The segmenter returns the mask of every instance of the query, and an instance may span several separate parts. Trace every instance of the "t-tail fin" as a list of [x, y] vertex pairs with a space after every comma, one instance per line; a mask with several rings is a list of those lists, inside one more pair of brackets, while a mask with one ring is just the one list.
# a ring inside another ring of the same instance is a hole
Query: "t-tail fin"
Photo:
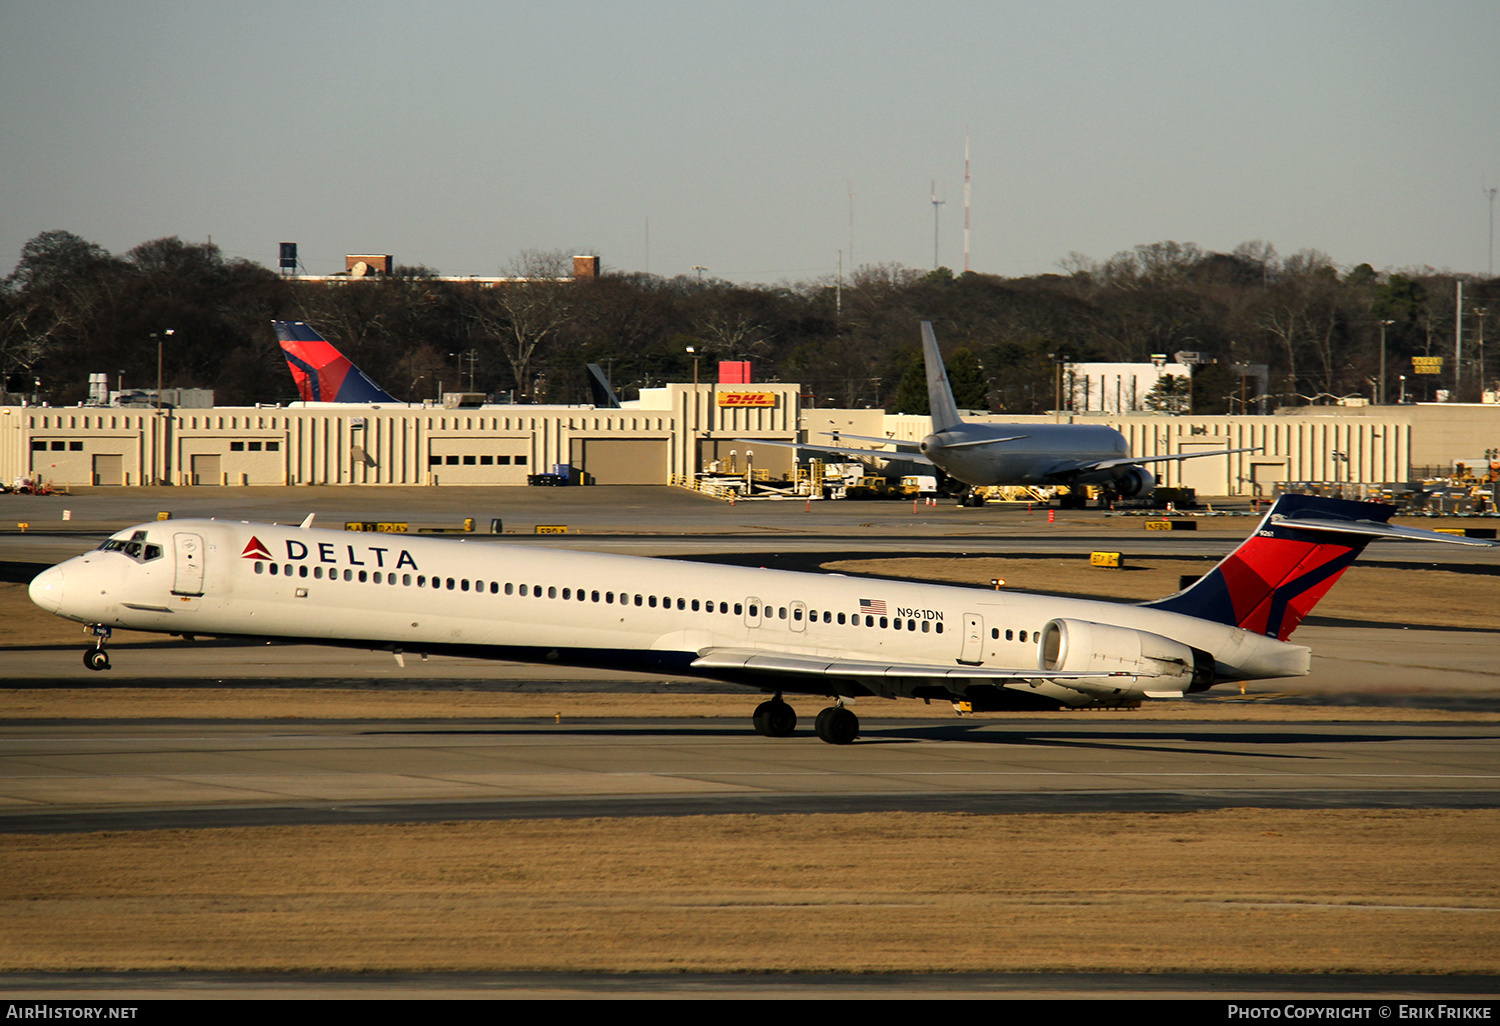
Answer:
[[1386, 524], [1397, 508], [1386, 504], [1287, 494], [1280, 497], [1253, 534], [1208, 573], [1185, 590], [1144, 605], [1230, 625], [1285, 641], [1373, 538], [1390, 538], [1484, 545], [1491, 543]]
[[307, 402], [373, 403], [399, 403], [397, 399], [382, 389], [307, 323], [298, 321], [272, 321], [273, 326], [302, 399]]
[[587, 363], [586, 368], [588, 375], [588, 382], [594, 407], [604, 409], [617, 409], [621, 407], [620, 401], [613, 390], [599, 365], [595, 363]]
[[921, 330], [933, 433], [940, 433], [958, 426], [963, 423], [957, 412], [956, 404], [939, 348], [930, 322], [922, 321]]

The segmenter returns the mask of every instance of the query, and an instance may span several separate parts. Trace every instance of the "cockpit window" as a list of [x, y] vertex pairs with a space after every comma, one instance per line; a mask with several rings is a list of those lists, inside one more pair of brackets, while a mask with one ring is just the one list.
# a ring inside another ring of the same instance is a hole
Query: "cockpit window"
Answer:
[[145, 542], [146, 532], [137, 530], [129, 540], [116, 538], [108, 540], [99, 547], [99, 551], [110, 552], [121, 552], [137, 562], [148, 562], [162, 557], [164, 550], [162, 546]]

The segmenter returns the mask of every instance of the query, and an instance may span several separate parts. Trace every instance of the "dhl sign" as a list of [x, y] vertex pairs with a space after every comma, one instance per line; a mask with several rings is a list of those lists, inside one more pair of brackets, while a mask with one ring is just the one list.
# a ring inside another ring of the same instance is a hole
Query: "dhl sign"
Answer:
[[717, 393], [717, 406], [722, 407], [775, 407], [777, 403], [777, 392], [754, 392], [746, 391], [726, 392], [722, 391]]

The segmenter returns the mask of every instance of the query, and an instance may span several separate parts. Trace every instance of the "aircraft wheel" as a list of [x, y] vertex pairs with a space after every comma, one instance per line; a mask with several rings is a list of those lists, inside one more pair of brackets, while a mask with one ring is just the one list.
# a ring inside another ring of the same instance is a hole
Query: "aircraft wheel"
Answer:
[[794, 734], [797, 718], [795, 712], [789, 704], [780, 700], [770, 700], [759, 704], [753, 715], [753, 723], [757, 732], [764, 736], [773, 737], [786, 737]]
[[90, 669], [96, 671], [106, 670], [110, 668], [110, 662], [107, 652], [101, 649], [89, 649], [84, 654], [84, 663]]
[[847, 708], [840, 706], [832, 706], [820, 712], [815, 723], [815, 729], [820, 739], [829, 744], [844, 745], [852, 743], [858, 735], [859, 727], [857, 716]]

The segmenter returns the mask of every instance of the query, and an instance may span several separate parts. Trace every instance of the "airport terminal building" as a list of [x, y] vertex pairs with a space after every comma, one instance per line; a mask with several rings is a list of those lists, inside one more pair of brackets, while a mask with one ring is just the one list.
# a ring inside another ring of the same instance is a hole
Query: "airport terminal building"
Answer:
[[[167, 484], [182, 486], [305, 485], [526, 485], [530, 475], [562, 471], [577, 485], [662, 484], [718, 466], [752, 464], [779, 477], [792, 467], [793, 449], [755, 445], [755, 441], [828, 443], [827, 431], [920, 440], [929, 430], [927, 417], [804, 407], [800, 385], [788, 383], [737, 385], [688, 383], [647, 390], [639, 403], [623, 409], [543, 406], [445, 407], [335, 404], [162, 410], [137, 407], [0, 406], [0, 481], [28, 478], [59, 486]], [[1500, 405], [1423, 404], [1406, 406], [1295, 407], [1271, 416], [1062, 414], [1063, 422], [1109, 424], [1124, 434], [1137, 457], [1255, 446], [1263, 450], [1159, 465], [1161, 484], [1195, 488], [1200, 495], [1268, 495], [1279, 481], [1316, 481], [1380, 484], [1451, 473], [1456, 462], [1479, 468], [1500, 453]], [[975, 421], [1052, 423], [1056, 418], [991, 416]]]

